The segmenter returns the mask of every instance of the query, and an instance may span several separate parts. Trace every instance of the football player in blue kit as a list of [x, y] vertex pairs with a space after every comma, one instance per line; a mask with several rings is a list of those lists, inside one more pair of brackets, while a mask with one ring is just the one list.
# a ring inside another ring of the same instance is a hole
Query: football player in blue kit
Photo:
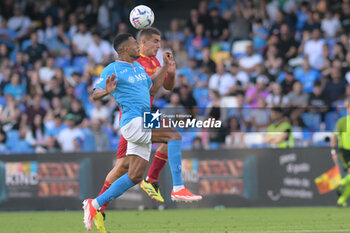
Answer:
[[[105, 67], [101, 74], [100, 79], [94, 88], [93, 97], [97, 99], [110, 94], [114, 97], [121, 109], [122, 115], [120, 122], [121, 132], [128, 143], [127, 148], [127, 154], [129, 162], [128, 172], [113, 183], [109, 189], [101, 195], [94, 199], [88, 199], [84, 200], [84, 223], [87, 230], [91, 230], [91, 222], [93, 219], [100, 232], [105, 232], [102, 215], [99, 211], [100, 207], [118, 197], [126, 191], [141, 181], [147, 166], [150, 155], [152, 142], [168, 143], [168, 152], [169, 156], [176, 156], [181, 158], [181, 134], [175, 130], [171, 129], [143, 129], [143, 112], [150, 112], [150, 95], [154, 95], [163, 84], [163, 79], [157, 77], [152, 80], [147, 74], [142, 66], [135, 60], [140, 56], [138, 43], [133, 36], [127, 33], [124, 33], [119, 35], [114, 39], [113, 46], [118, 53], [119, 59]], [[165, 64], [169, 64], [172, 60], [171, 53], [164, 52], [163, 59]], [[167, 68], [159, 71], [166, 72]], [[157, 76], [163, 78], [165, 74]], [[178, 171], [181, 172], [181, 167]]]

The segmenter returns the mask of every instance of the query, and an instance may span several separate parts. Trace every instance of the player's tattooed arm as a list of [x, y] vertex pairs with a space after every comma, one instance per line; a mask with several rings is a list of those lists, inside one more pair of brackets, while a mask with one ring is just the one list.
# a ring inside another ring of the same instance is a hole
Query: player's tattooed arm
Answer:
[[93, 99], [96, 100], [100, 99], [107, 95], [111, 94], [115, 89], [117, 84], [118, 79], [116, 79], [116, 75], [114, 74], [110, 75], [112, 76], [108, 76], [108, 77], [106, 80], [105, 88], [104, 90], [100, 88], [94, 88], [92, 94]]
[[156, 73], [151, 77], [152, 81], [152, 86], [150, 89], [150, 95], [155, 95], [160, 88], [163, 84], [165, 77], [171, 62], [172, 56], [170, 51], [165, 51], [163, 54], [163, 59], [164, 63], [162, 68], [156, 71]]

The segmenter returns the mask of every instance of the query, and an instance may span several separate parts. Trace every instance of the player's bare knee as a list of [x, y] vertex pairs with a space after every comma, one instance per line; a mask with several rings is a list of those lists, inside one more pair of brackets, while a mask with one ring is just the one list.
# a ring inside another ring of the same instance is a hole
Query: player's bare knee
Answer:
[[127, 159], [125, 158], [124, 158], [118, 163], [117, 161], [117, 163], [114, 170], [116, 170], [117, 173], [121, 173], [124, 174], [128, 171], [129, 163]]
[[129, 163], [122, 163], [120, 167], [120, 169], [124, 171], [128, 171], [129, 165]]
[[137, 184], [141, 182], [143, 174], [139, 172], [131, 172], [128, 174], [131, 181], [135, 184]]

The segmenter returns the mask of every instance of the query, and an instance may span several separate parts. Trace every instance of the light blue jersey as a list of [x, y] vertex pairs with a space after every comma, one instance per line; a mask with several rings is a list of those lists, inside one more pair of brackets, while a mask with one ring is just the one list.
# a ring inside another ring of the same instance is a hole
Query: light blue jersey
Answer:
[[115, 91], [111, 93], [120, 107], [122, 115], [120, 125], [122, 127], [133, 119], [137, 117], [142, 117], [144, 111], [150, 111], [150, 95], [149, 90], [152, 85], [152, 80], [145, 71], [144, 67], [142, 67], [139, 63], [135, 61], [133, 65], [125, 62], [119, 61], [115, 61], [104, 68], [100, 76], [100, 78], [95, 85], [95, 88], [100, 88], [105, 90], [105, 85], [107, 78], [113, 74], [115, 74], [118, 80]]

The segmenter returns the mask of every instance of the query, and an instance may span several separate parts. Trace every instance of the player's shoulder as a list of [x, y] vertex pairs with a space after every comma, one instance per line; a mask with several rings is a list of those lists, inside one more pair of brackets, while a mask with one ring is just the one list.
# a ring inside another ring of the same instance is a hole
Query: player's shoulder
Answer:
[[153, 62], [158, 66], [160, 66], [160, 63], [156, 56], [150, 58], [152, 62]]
[[103, 72], [109, 72], [114, 70], [115, 68], [116, 63], [115, 65], [116, 62], [115, 61], [110, 63], [103, 69], [102, 73]]
[[134, 61], [134, 66], [139, 68], [143, 70], [145, 70], [145, 68], [141, 65], [139, 61]]

